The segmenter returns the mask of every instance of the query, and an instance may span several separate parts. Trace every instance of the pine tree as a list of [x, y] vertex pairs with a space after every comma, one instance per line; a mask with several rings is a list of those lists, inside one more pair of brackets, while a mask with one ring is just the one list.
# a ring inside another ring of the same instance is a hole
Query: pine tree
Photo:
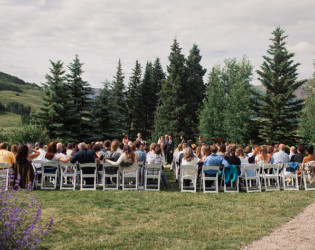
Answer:
[[117, 119], [122, 129], [123, 133], [126, 133], [128, 130], [128, 113], [126, 99], [127, 99], [126, 94], [124, 82], [124, 77], [125, 77], [122, 71], [122, 67], [120, 59], [119, 58], [117, 69], [117, 71], [113, 81], [112, 86], [113, 100], [115, 104], [119, 107], [118, 111], [120, 115]]
[[157, 110], [157, 114], [155, 122], [155, 139], [161, 135], [166, 134], [171, 134], [176, 141], [181, 135], [185, 135], [186, 126], [185, 122], [187, 118], [185, 112], [189, 104], [185, 100], [185, 87], [187, 83], [187, 70], [185, 66], [185, 57], [181, 52], [182, 48], [180, 48], [178, 43], [176, 39], [171, 47], [171, 52], [169, 58], [170, 63], [167, 68], [168, 74], [167, 79], [162, 83], [162, 87], [160, 93], [160, 97], [161, 103]]
[[200, 51], [197, 45], [195, 43], [191, 50], [186, 62], [188, 75], [187, 82], [185, 89], [186, 94], [186, 102], [189, 104], [187, 108], [186, 114], [187, 120], [185, 124], [187, 129], [186, 132], [186, 136], [190, 138], [195, 138], [197, 137], [200, 112], [202, 107], [203, 101], [205, 97], [206, 88], [204, 83], [203, 78], [207, 70], [203, 68], [200, 63], [202, 56], [200, 55]]
[[91, 119], [91, 107], [93, 103], [91, 98], [92, 90], [88, 82], [84, 81], [82, 78], [83, 71], [82, 68], [83, 62], [82, 64], [76, 54], [75, 58], [68, 68], [70, 72], [67, 76], [68, 85], [70, 89], [71, 93], [72, 108], [71, 124], [69, 124], [64, 128], [69, 130], [72, 134], [76, 141], [90, 141], [91, 136], [94, 132], [94, 127], [93, 123]]
[[298, 63], [294, 64], [292, 58], [294, 57], [294, 53], [289, 52], [285, 47], [286, 43], [284, 40], [288, 37], [284, 35], [284, 31], [278, 26], [272, 33], [274, 37], [271, 39], [272, 43], [267, 52], [269, 56], [264, 56], [264, 61], [260, 70], [256, 71], [260, 78], [258, 78], [266, 89], [266, 94], [262, 95], [256, 92], [255, 95], [257, 99], [253, 107], [256, 113], [259, 123], [260, 136], [267, 142], [271, 144], [283, 142], [281, 143], [293, 144], [297, 139], [296, 135], [297, 117], [303, 106], [303, 100], [296, 99], [294, 91], [306, 82], [304, 81], [297, 81], [297, 68], [300, 64]]
[[229, 79], [229, 95], [226, 96], [227, 101], [226, 104], [226, 110], [224, 116], [225, 140], [235, 143], [240, 144], [245, 144], [255, 139], [255, 136], [253, 122], [251, 118], [251, 112], [250, 108], [251, 102], [251, 86], [250, 82], [252, 78], [252, 70], [253, 68], [249, 61], [244, 57], [238, 63], [236, 59], [230, 59], [225, 61], [225, 67], [228, 74], [225, 78]]
[[133, 138], [135, 139], [138, 132], [140, 128], [142, 112], [141, 111], [142, 107], [141, 102], [141, 95], [140, 91], [141, 77], [142, 72], [141, 71], [141, 66], [137, 60], [131, 76], [130, 79], [127, 92], [128, 117], [129, 131], [129, 135], [131, 139]]
[[218, 65], [213, 67], [211, 73], [210, 71], [207, 87], [206, 93], [207, 97], [204, 101], [204, 106], [201, 111], [200, 117], [200, 121], [199, 130], [202, 137], [209, 138], [226, 138], [225, 134], [224, 123], [226, 103], [227, 103], [226, 90], [224, 83], [222, 79], [222, 68]]
[[155, 85], [153, 77], [153, 70], [154, 70], [151, 62], [147, 62], [145, 69], [144, 76], [140, 86], [141, 106], [141, 123], [139, 132], [141, 132], [143, 138], [146, 140], [152, 137], [153, 132], [154, 128], [154, 118], [156, 110], [157, 100], [156, 96], [157, 96], [155, 91], [156, 91]]
[[98, 137], [92, 138], [96, 140], [115, 139], [120, 138], [124, 131], [121, 127], [119, 122], [122, 118], [120, 117], [122, 116], [119, 112], [119, 106], [115, 103], [112, 90], [108, 81], [105, 81], [103, 89], [100, 92], [99, 96], [96, 97], [93, 110], [93, 121], [95, 122], [97, 130], [95, 135]]
[[303, 109], [301, 115], [299, 122], [299, 132], [302, 137], [302, 143], [304, 143], [315, 144], [315, 71], [312, 78], [307, 85], [307, 97], [305, 100], [305, 104]]
[[60, 60], [56, 62], [50, 61], [51, 64], [50, 73], [45, 75], [46, 81], [43, 85], [44, 90], [42, 100], [43, 98], [43, 103], [41, 107], [39, 112], [35, 115], [37, 123], [44, 126], [47, 130], [50, 138], [62, 138], [65, 136], [64, 127], [64, 112], [65, 112], [63, 103], [66, 98], [63, 88], [65, 80], [65, 71], [63, 67], [63, 64]]
[[157, 57], [152, 67], [152, 78], [154, 85], [154, 90], [155, 94], [151, 97], [154, 99], [155, 105], [155, 109], [156, 111], [158, 104], [159, 106], [159, 94], [161, 90], [162, 86], [162, 83], [165, 79], [165, 74], [161, 65], [159, 57], [158, 59]]

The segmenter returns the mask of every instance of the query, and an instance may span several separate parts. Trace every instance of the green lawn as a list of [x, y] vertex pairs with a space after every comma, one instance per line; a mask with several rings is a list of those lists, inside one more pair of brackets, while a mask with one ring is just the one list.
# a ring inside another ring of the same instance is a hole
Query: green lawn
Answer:
[[233, 193], [205, 194], [200, 192], [194, 193], [180, 193], [174, 181], [173, 174], [166, 170], [167, 177], [170, 182], [170, 187], [164, 188], [159, 192], [137, 191], [104, 191], [100, 190], [94, 191], [44, 191], [38, 190], [34, 191], [43, 208], [42, 214], [45, 221], [49, 220], [51, 215], [54, 219], [54, 226], [49, 236], [40, 244], [41, 248], [56, 249], [93, 249], [97, 248], [156, 249], [172, 248], [179, 249], [237, 249], [262, 236], [268, 234], [271, 230], [287, 221], [301, 211], [315, 200], [315, 192], [285, 192], [241, 193], [237, 194]]

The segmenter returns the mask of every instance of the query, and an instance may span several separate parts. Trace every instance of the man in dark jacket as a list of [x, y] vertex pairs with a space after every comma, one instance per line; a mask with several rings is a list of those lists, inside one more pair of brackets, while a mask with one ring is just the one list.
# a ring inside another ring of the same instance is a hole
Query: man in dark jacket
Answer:
[[167, 164], [171, 165], [170, 164], [172, 163], [173, 159], [174, 143], [173, 139], [172, 141], [172, 136], [169, 136], [168, 143], [167, 141], [166, 148]]

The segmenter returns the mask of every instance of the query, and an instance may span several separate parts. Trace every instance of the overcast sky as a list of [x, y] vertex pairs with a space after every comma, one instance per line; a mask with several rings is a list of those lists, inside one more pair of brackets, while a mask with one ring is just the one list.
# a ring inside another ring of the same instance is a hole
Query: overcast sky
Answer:
[[136, 60], [140, 62], [143, 68], [148, 60], [154, 61], [156, 57], [160, 57], [164, 70], [168, 62], [168, 57], [173, 40], [176, 36], [186, 56], [195, 42], [199, 47], [203, 56], [201, 64], [209, 71], [212, 67], [226, 58], [247, 56], [253, 65], [255, 70], [259, 68], [270, 43], [271, 33], [277, 26], [281, 26], [286, 32], [288, 49], [296, 53], [295, 62], [301, 63], [299, 70], [299, 78], [310, 78], [314, 70], [313, 63], [315, 56], [315, 0], [309, 0], [200, 0], [181, 1], [177, 0], [71, 0], [0, 0], [0, 71], [16, 76], [26, 81], [40, 83], [45, 81], [45, 74], [49, 72], [50, 65], [49, 60], [62, 60], [67, 66], [77, 53], [83, 63], [84, 77], [93, 87], [100, 87], [105, 79], [111, 80], [116, 71], [118, 59], [122, 61], [123, 70], [126, 76], [126, 85]]

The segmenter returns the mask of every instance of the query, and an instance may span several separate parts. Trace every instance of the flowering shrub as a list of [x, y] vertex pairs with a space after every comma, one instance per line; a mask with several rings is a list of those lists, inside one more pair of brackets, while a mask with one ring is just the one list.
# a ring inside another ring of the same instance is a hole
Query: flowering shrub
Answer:
[[[53, 217], [47, 225], [43, 226], [40, 221], [41, 217], [41, 210], [40, 203], [35, 200], [35, 195], [31, 195], [29, 190], [21, 192], [19, 185], [19, 180], [16, 181], [14, 187], [10, 186], [6, 192], [6, 182], [0, 180], [0, 184], [1, 188], [0, 193], [0, 249], [30, 249], [39, 248], [38, 243], [40, 240], [44, 240], [44, 235], [47, 235], [53, 224]], [[13, 170], [10, 174], [10, 183], [13, 183]]]

